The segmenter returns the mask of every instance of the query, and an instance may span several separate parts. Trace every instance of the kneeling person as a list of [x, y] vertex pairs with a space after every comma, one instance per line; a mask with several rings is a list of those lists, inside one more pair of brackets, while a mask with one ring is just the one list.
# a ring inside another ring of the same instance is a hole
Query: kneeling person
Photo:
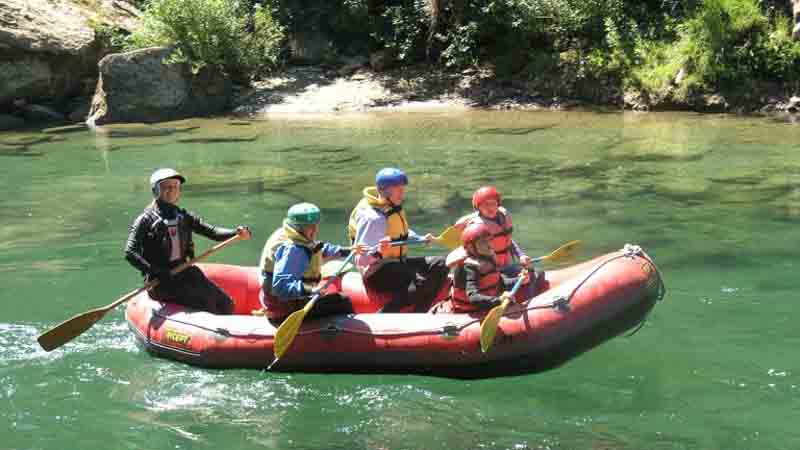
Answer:
[[[273, 233], [265, 244], [261, 257], [262, 286], [260, 299], [268, 318], [273, 322], [280, 323], [291, 313], [304, 307], [314, 293], [314, 289], [321, 279], [322, 264], [326, 260], [338, 257], [346, 257], [352, 248], [314, 241], [318, 233], [321, 216], [319, 208], [311, 203], [302, 203], [292, 206], [289, 210], [282, 226]], [[322, 293], [307, 317], [311, 318], [337, 314], [346, 314], [354, 312], [349, 298], [338, 293], [326, 294]], [[354, 246], [352, 250], [359, 254], [365, 252], [365, 246]]]
[[[486, 225], [478, 224], [467, 227], [462, 235], [463, 249], [459, 249], [451, 253], [457, 259], [448, 263], [455, 265], [453, 285], [451, 292], [451, 298], [441, 308], [437, 308], [437, 312], [449, 312], [466, 313], [491, 308], [500, 304], [507, 292], [511, 290], [518, 278], [510, 278], [503, 274], [497, 264], [496, 256], [491, 244], [492, 232]], [[529, 282], [527, 270], [523, 269], [519, 276], [524, 277], [524, 283]]]

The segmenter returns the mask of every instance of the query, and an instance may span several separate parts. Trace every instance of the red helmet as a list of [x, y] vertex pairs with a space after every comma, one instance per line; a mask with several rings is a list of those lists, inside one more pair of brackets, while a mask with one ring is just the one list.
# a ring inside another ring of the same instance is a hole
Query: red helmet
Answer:
[[464, 245], [469, 245], [473, 244], [477, 241], [482, 238], [489, 237], [491, 234], [489, 227], [484, 224], [480, 223], [468, 226], [463, 232], [461, 236], [461, 239]]
[[501, 202], [501, 195], [494, 186], [484, 186], [475, 191], [472, 198], [472, 204], [474, 209], [478, 209], [479, 205], [485, 201], [492, 198], [496, 200], [499, 205]]

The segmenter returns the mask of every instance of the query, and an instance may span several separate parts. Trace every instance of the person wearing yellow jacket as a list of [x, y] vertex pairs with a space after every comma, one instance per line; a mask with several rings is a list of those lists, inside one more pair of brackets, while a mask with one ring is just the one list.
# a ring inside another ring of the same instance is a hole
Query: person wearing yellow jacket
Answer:
[[363, 192], [364, 196], [351, 213], [347, 231], [352, 243], [367, 245], [372, 251], [356, 257], [355, 262], [362, 274], [367, 291], [391, 294], [391, 300], [382, 308], [381, 312], [396, 312], [408, 305], [413, 305], [416, 312], [427, 311], [446, 279], [448, 271], [443, 257], [407, 257], [407, 246], [391, 246], [392, 242], [408, 240], [432, 240], [433, 235], [420, 236], [411, 229], [402, 206], [405, 196], [405, 189], [408, 184], [408, 178], [402, 170], [395, 168], [384, 168], [376, 174], [375, 186], [365, 188]]

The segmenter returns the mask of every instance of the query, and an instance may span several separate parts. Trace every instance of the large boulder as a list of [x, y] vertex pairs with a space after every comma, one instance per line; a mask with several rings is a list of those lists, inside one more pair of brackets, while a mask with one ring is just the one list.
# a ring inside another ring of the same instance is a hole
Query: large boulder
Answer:
[[228, 107], [232, 96], [231, 80], [219, 71], [208, 66], [195, 75], [187, 64], [166, 64], [165, 61], [170, 55], [174, 48], [156, 47], [124, 53], [107, 55], [99, 63], [99, 78], [87, 123], [98, 125], [115, 122], [155, 122], [216, 113], [223, 111]]
[[136, 8], [120, 0], [99, 0], [91, 5], [81, 6], [81, 2], [42, 0], [0, 0], [0, 105], [9, 104], [16, 98], [25, 98], [32, 102], [40, 101], [53, 103], [80, 92], [84, 86], [83, 80], [96, 74], [96, 62], [102, 49], [97, 43], [94, 27], [105, 24], [129, 30], [134, 29], [139, 12]]

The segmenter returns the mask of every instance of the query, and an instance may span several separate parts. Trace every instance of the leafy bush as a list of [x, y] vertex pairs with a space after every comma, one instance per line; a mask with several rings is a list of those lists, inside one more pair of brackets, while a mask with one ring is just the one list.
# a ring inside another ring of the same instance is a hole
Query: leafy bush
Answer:
[[133, 33], [128, 40], [129, 48], [139, 48], [175, 44], [177, 50], [169, 62], [188, 62], [195, 72], [208, 65], [221, 67], [232, 75], [245, 80], [266, 70], [275, 65], [283, 36], [283, 29], [273, 18], [270, 10], [259, 6], [252, 7], [234, 0], [152, 0], [147, 3], [142, 20], [142, 26]]

